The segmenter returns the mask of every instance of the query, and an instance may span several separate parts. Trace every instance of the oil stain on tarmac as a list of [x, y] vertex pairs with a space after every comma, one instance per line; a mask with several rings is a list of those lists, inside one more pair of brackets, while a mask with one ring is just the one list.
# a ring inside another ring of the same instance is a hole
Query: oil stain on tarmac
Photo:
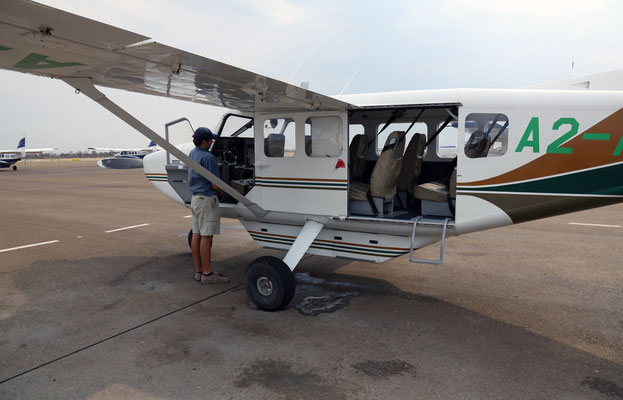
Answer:
[[403, 299], [431, 303], [439, 302], [436, 298], [415, 293], [404, 292], [394, 287], [387, 287], [376, 282], [368, 284], [340, 281], [334, 281], [311, 276], [308, 272], [301, 272], [295, 274], [297, 285], [296, 293], [292, 302], [294, 308], [298, 310], [300, 314], [308, 316], [316, 316], [323, 313], [332, 313], [348, 306], [353, 298], [358, 296], [363, 293], [367, 294], [396, 296]]
[[581, 382], [581, 386], [586, 386], [593, 390], [604, 394], [608, 397], [623, 399], [623, 388], [619, 387], [616, 383], [602, 378], [594, 377], [588, 377]]
[[302, 372], [295, 371], [290, 363], [284, 361], [267, 358], [269, 359], [256, 359], [252, 365], [241, 370], [236, 381], [234, 381], [234, 386], [241, 388], [247, 388], [257, 385], [282, 395], [289, 399], [307, 398], [322, 399], [345, 399], [346, 395], [334, 385], [324, 383], [321, 377], [312, 371]]
[[323, 313], [332, 313], [341, 309], [349, 305], [351, 299], [359, 295], [361, 289], [368, 289], [362, 285], [346, 282], [331, 281], [319, 278], [313, 277], [308, 273], [296, 273], [295, 277], [297, 284], [297, 289], [293, 303], [295, 308], [303, 315], [312, 316], [316, 316]]
[[357, 372], [376, 378], [380, 378], [384, 379], [392, 376], [399, 375], [409, 374], [415, 377], [416, 375], [416, 367], [409, 363], [401, 360], [379, 361], [374, 361], [371, 360], [354, 364], [352, 366]]

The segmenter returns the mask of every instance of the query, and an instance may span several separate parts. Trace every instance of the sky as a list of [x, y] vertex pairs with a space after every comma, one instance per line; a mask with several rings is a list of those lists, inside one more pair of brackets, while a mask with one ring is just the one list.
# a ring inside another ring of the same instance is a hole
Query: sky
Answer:
[[[42, 3], [150, 37], [159, 42], [293, 84], [310, 82], [310, 89], [327, 95], [445, 88], [515, 88], [623, 68], [623, 2], [619, 0], [435, 0], [338, 1], [236, 0], [131, 0], [46, 0]], [[0, 104], [1, 114], [0, 149], [15, 148], [20, 138], [26, 134], [28, 147], [57, 147], [63, 151], [83, 150], [87, 147], [144, 147], [149, 141], [83, 95], [76, 95], [68, 85], [56, 80], [0, 70]], [[182, 101], [105, 89], [106, 95], [163, 136], [164, 123], [186, 116], [197, 126], [215, 127], [226, 110]], [[188, 141], [190, 132], [185, 126], [176, 129], [174, 142]]]

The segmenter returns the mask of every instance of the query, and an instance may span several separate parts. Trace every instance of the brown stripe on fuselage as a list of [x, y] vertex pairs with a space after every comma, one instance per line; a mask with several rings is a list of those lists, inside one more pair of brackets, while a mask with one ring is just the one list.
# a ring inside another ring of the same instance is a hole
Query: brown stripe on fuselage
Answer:
[[623, 202], [623, 198], [603, 197], [553, 195], [526, 195], [510, 193], [466, 193], [464, 194], [477, 197], [496, 205], [512, 218], [513, 223], [517, 223], [564, 214]]
[[[474, 186], [504, 184], [534, 179], [602, 166], [623, 161], [623, 156], [613, 156], [613, 153], [623, 134], [623, 109], [620, 109], [595, 125], [581, 133], [571, 140], [561, 146], [574, 149], [572, 154], [555, 154], [547, 153], [533, 161], [507, 173], [488, 179], [471, 182], [461, 182], [458, 186]], [[583, 139], [584, 133], [606, 133], [611, 135], [610, 140], [589, 140]], [[562, 135], [568, 125], [562, 125], [558, 132]], [[547, 151], [545, 146], [541, 151]]]

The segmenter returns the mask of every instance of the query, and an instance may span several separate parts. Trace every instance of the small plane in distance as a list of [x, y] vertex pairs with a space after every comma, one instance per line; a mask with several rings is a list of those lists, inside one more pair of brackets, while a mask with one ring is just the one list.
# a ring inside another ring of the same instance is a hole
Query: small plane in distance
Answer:
[[49, 148], [27, 149], [26, 146], [26, 140], [23, 136], [18, 143], [17, 149], [4, 150], [0, 150], [0, 168], [7, 168], [11, 167], [13, 170], [17, 170], [17, 166], [15, 164], [19, 161], [25, 158], [26, 154], [31, 154], [48, 152], [58, 150], [57, 148]]
[[[3, 0], [0, 7], [0, 68], [62, 80], [74, 91], [90, 98], [162, 148], [143, 158], [145, 177], [167, 197], [188, 208], [191, 196], [187, 180], [189, 167], [222, 189], [221, 217], [237, 218], [259, 246], [287, 251], [283, 259], [266, 255], [251, 262], [245, 272], [245, 289], [250, 300], [260, 309], [273, 311], [285, 308], [297, 289], [293, 272], [305, 254], [381, 263], [408, 254], [410, 261], [442, 264], [446, 238], [623, 202], [623, 70], [519, 89], [442, 89], [329, 96], [165, 45], [138, 34], [26, 0]], [[183, 117], [166, 124], [163, 138], [101, 92], [96, 85], [230, 109], [215, 131], [217, 135], [211, 150], [219, 162], [220, 178], [187, 156], [194, 144], [174, 145], [168, 141], [168, 126], [189, 120]], [[418, 259], [416, 250], [441, 241], [439, 260]], [[485, 248], [496, 249], [496, 242], [481, 244]]]
[[101, 168], [116, 169], [121, 169], [142, 168], [143, 164], [142, 160], [147, 155], [159, 149], [155, 142], [151, 141], [146, 148], [129, 149], [107, 148], [90, 147], [86, 150], [93, 151], [97, 151], [114, 152], [114, 158], [103, 159], [98, 161], [97, 163]]

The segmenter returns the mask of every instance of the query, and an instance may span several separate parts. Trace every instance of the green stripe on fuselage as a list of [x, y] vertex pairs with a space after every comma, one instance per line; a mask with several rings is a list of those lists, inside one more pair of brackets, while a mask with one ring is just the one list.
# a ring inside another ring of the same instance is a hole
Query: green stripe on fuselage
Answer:
[[457, 189], [464, 190], [482, 192], [507, 192], [530, 193], [557, 194], [607, 195], [623, 195], [623, 164], [618, 164], [590, 170], [572, 173], [566, 175], [553, 177], [546, 177], [535, 181], [512, 184], [487, 186], [478, 188], [460, 187]]

